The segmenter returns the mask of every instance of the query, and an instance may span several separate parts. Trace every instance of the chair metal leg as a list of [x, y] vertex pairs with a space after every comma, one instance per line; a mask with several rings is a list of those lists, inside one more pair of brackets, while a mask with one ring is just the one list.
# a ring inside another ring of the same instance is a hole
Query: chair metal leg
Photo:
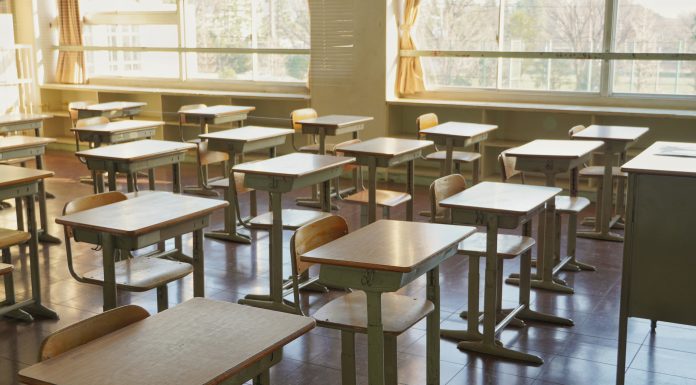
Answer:
[[385, 369], [385, 385], [398, 385], [397, 354], [397, 336], [388, 334], [384, 335], [384, 347], [385, 357], [384, 361]]
[[157, 300], [158, 312], [161, 312], [168, 309], [168, 288], [167, 284], [165, 284], [158, 287], [157, 288]]

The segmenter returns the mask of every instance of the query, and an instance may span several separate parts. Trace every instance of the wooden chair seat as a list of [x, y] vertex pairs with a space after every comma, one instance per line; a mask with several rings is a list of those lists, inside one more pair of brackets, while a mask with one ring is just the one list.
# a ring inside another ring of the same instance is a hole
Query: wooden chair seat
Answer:
[[[596, 178], [602, 178], [604, 175], [604, 166], [589, 166], [579, 170], [579, 177]], [[612, 167], [612, 171], [613, 177], [627, 178], [627, 173], [621, 171], [619, 167]]]
[[[152, 257], [137, 257], [120, 261], [115, 264], [115, 272], [117, 288], [124, 290], [138, 292], [150, 290], [161, 286], [184, 277], [193, 271], [193, 267], [187, 263], [179, 262]], [[86, 282], [98, 285], [103, 285], [103, 268], [99, 268], [83, 274]]]
[[2, 249], [17, 245], [25, 242], [30, 239], [31, 235], [27, 232], [8, 229], [0, 228], [0, 249]]
[[0, 263], [0, 276], [7, 274], [12, 272], [14, 268], [13, 265], [2, 263]]
[[[389, 190], [378, 190], [376, 192], [376, 204], [380, 207], [394, 207], [411, 200], [412, 199], [411, 195], [404, 192], [393, 191]], [[368, 205], [369, 190], [363, 190], [344, 198], [344, 201], [364, 205]]]
[[[453, 151], [452, 158], [454, 162], [460, 162], [467, 163], [472, 162], [481, 158], [480, 154], [475, 152]], [[426, 155], [426, 160], [445, 161], [446, 157], [446, 151], [437, 151]]]
[[[320, 211], [291, 209], [283, 209], [282, 211], [283, 229], [293, 231], [303, 226], [324, 218], [332, 216], [330, 213]], [[270, 230], [272, 226], [273, 215], [272, 211], [264, 214], [257, 216], [250, 220], [249, 224], [251, 228], [263, 230]]]
[[225, 162], [229, 160], [229, 155], [225, 152], [214, 151], [208, 150], [208, 141], [200, 141], [196, 144], [198, 145], [197, 153], [199, 161], [201, 166]]
[[[237, 194], [241, 194], [250, 192], [255, 191], [254, 189], [245, 187], [244, 184], [244, 174], [238, 173], [234, 174], [236, 190]], [[229, 178], [222, 178], [211, 182], [210, 181], [209, 185], [214, 188], [227, 189], [229, 188]]]
[[[333, 300], [322, 307], [313, 315], [319, 326], [337, 329], [348, 330], [357, 333], [367, 333], [367, 302], [365, 293], [361, 291], [356, 291]], [[393, 293], [383, 293], [382, 298], [382, 321], [385, 334], [399, 335], [428, 315], [435, 309], [433, 303], [425, 299], [415, 298]]]
[[[319, 147], [320, 147], [319, 143], [314, 143], [316, 144], [311, 144], [303, 146], [298, 149], [298, 152], [317, 154], [319, 153]], [[327, 143], [326, 142], [325, 147], [327, 149], [327, 153], [330, 153], [329, 149], [333, 149], [335, 145], [331, 143]]]
[[590, 205], [589, 199], [582, 197], [560, 196], [555, 196], [555, 204], [557, 213], [564, 214], [575, 214], [579, 213], [583, 210]]
[[[530, 237], [506, 234], [498, 234], [497, 243], [497, 256], [507, 259], [514, 258], [526, 252], [535, 244], [535, 240]], [[463, 255], [485, 257], [486, 255], [486, 249], [487, 235], [483, 232], [477, 232], [459, 243], [458, 252]]]

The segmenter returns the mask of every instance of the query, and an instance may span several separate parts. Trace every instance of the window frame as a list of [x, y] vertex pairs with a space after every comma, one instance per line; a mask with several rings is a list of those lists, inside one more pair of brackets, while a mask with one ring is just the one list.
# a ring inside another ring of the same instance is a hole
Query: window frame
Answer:
[[[189, 53], [249, 54], [269, 54], [310, 55], [311, 48], [296, 49], [292, 48], [219, 48], [185, 47], [185, 41], [185, 0], [178, 0], [174, 11], [121, 11], [90, 13], [82, 16], [83, 25], [114, 25], [118, 24], [137, 25], [174, 25], [177, 29], [177, 45], [173, 47], [156, 47], [134, 46], [130, 47], [87, 45], [80, 46], [60, 45], [54, 45], [52, 49], [68, 52], [107, 52], [111, 53], [142, 52], [169, 52], [176, 53], [178, 58], [179, 72], [179, 77], [115, 76], [93, 76], [88, 79], [98, 83], [129, 84], [136, 80], [161, 85], [185, 84], [191, 88], [221, 89], [231, 85], [244, 85], [262, 89], [271, 88], [276, 89], [291, 88], [295, 89], [299, 87], [308, 88], [308, 81], [291, 81], [223, 79], [215, 79], [192, 77], [188, 74], [187, 60]], [[257, 61], [253, 60], [255, 66]]]
[[[432, 87], [417, 95], [405, 96], [406, 98], [443, 99], [459, 99], [463, 96], [484, 99], [498, 98], [507, 101], [536, 101], [556, 103], [575, 102], [579, 99], [610, 104], [616, 102], [625, 104], [629, 99], [641, 103], [652, 101], [651, 105], [665, 105], [669, 102], [680, 105], [684, 102], [693, 102], [696, 95], [613, 92], [613, 78], [615, 70], [615, 62], [621, 60], [652, 61], [696, 61], [696, 53], [638, 53], [616, 52], [614, 46], [618, 17], [618, 0], [605, 0], [604, 26], [601, 51], [591, 52], [508, 51], [442, 50], [399, 50], [398, 57], [440, 57], [481, 58], [499, 58], [497, 69], [499, 81], [502, 59], [564, 59], [597, 60], [601, 61], [601, 66], [599, 91], [583, 92], [577, 91], [528, 90], [520, 89], [490, 88], [452, 86]], [[498, 36], [502, 36], [504, 25], [502, 25], [503, 12], [498, 13]], [[507, 0], [498, 0], [500, 9], [504, 7]], [[503, 40], [499, 38], [499, 48]]]

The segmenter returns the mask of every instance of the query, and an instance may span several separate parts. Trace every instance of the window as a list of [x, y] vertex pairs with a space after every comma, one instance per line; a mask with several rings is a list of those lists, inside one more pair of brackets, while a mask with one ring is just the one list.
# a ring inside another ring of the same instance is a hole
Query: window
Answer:
[[132, 0], [124, 1], [102, 0], [80, 0], [81, 11], [85, 21], [83, 31], [88, 77], [116, 77], [155, 78], [197, 82], [234, 81], [284, 82], [298, 83], [306, 82], [309, 65], [309, 12], [306, 0]]
[[[400, 52], [402, 56], [421, 56], [427, 91], [442, 91], [464, 89], [515, 90], [554, 92], [559, 91], [607, 96], [628, 93], [683, 95], [696, 95], [696, 34], [696, 1], [672, 0], [421, 0], [418, 18], [412, 32], [417, 50]], [[607, 10], [616, 10], [615, 17], [605, 18]], [[604, 41], [613, 33], [613, 41]]]

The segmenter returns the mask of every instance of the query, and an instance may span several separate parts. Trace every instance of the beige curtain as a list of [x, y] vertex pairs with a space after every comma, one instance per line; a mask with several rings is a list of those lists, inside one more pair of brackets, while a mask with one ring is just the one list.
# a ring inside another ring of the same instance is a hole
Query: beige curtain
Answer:
[[[416, 57], [400, 57], [399, 62], [397, 83], [399, 95], [408, 95], [422, 92], [425, 88], [423, 78], [423, 73], [420, 58]], [[405, 0], [404, 18], [399, 28], [400, 35], [399, 46], [400, 50], [414, 50], [415, 46], [411, 37], [411, 30], [416, 21], [417, 17], [420, 0]]]
[[[81, 19], [80, 21], [79, 0], [58, 0], [60, 36], [59, 45], [79, 46], [83, 46]], [[56, 81], [60, 83], [65, 83], [80, 84], [85, 83], [85, 67], [84, 52], [59, 51], [58, 62], [56, 70]]]

